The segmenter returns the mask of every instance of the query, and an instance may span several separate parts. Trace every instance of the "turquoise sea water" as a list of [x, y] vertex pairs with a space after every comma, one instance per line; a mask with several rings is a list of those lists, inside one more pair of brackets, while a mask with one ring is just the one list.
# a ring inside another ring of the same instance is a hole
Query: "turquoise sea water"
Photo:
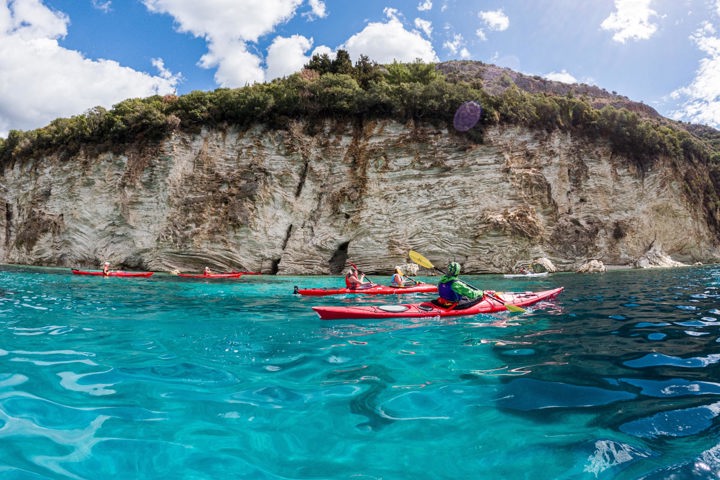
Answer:
[[205, 479], [228, 478], [287, 479], [421, 479], [500, 478], [506, 479], [717, 478], [720, 473], [720, 291], [720, 266], [646, 271], [619, 271], [593, 275], [559, 274], [532, 280], [505, 279], [499, 276], [467, 277], [474, 285], [497, 290], [538, 290], [564, 285], [567, 289], [555, 302], [520, 315], [505, 313], [448, 319], [321, 322], [310, 307], [317, 304], [394, 303], [427, 299], [427, 295], [376, 297], [348, 296], [315, 298], [292, 295], [293, 287], [337, 286], [343, 281], [336, 277], [246, 276], [239, 280], [214, 282], [187, 280], [159, 273], [148, 280], [74, 276], [67, 270], [1, 267], [0, 278], [0, 479]]

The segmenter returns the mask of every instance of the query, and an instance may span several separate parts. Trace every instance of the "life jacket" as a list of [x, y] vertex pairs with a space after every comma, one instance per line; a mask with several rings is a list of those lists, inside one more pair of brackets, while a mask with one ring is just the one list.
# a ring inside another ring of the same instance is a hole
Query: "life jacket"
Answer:
[[444, 282], [438, 284], [438, 288], [439, 296], [443, 299], [453, 303], [461, 301], [464, 297], [452, 289], [452, 286], [456, 279], [451, 279], [450, 281]]

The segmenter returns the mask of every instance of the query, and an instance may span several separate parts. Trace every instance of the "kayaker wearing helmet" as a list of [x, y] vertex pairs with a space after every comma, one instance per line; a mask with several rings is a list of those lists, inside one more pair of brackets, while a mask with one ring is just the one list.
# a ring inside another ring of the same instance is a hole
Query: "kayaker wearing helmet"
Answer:
[[439, 297], [437, 301], [440, 306], [447, 307], [453, 305], [461, 304], [467, 301], [482, 297], [485, 293], [481, 290], [475, 289], [469, 286], [462, 281], [458, 277], [460, 273], [460, 264], [455, 261], [448, 263], [447, 272], [440, 280], [438, 285]]
[[368, 288], [374, 285], [365, 279], [364, 273], [360, 273], [355, 266], [351, 266], [345, 276], [346, 287], [350, 289], [359, 289]]

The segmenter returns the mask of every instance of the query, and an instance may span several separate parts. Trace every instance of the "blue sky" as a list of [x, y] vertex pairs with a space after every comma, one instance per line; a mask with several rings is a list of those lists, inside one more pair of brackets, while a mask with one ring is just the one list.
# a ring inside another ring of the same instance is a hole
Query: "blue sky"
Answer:
[[28, 130], [46, 125], [55, 118], [80, 114], [95, 106], [109, 107], [127, 98], [240, 86], [284, 76], [299, 70], [315, 52], [333, 54], [340, 48], [347, 50], [355, 62], [361, 53], [380, 63], [423, 61], [476, 60], [555, 80], [593, 84], [652, 106], [664, 116], [720, 128], [720, 0], [81, 0], [0, 0], [0, 137], [6, 137], [9, 129]]

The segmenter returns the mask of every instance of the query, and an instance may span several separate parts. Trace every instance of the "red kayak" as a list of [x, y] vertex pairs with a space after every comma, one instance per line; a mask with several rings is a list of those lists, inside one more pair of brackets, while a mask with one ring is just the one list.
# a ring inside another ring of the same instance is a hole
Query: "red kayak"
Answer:
[[381, 285], [374, 285], [370, 287], [360, 289], [338, 288], [313, 288], [301, 289], [296, 286], [294, 290], [295, 294], [310, 296], [325, 296], [330, 295], [353, 294], [379, 295], [400, 294], [423, 293], [438, 292], [437, 286], [432, 284], [419, 283], [405, 287], [397, 287]]
[[178, 273], [177, 275], [184, 278], [203, 279], [228, 279], [239, 278], [245, 274], [244, 272], [236, 272], [232, 273], [211, 273], [207, 274], [203, 273], [196, 274], [184, 273]]
[[318, 306], [312, 307], [322, 320], [353, 319], [380, 319], [410, 317], [436, 317], [474, 315], [506, 310], [506, 304], [513, 305], [519, 307], [524, 307], [555, 298], [563, 291], [564, 286], [550, 290], [535, 292], [495, 292], [492, 296], [486, 295], [480, 300], [471, 303], [466, 308], [445, 308], [437, 305], [433, 302], [425, 302], [417, 304], [406, 304], [367, 306]]
[[106, 274], [102, 271], [85, 271], [74, 269], [72, 269], [72, 273], [78, 275], [104, 276], [119, 277], [149, 277], [153, 275], [153, 272], [138, 272], [116, 271], [111, 271]]

